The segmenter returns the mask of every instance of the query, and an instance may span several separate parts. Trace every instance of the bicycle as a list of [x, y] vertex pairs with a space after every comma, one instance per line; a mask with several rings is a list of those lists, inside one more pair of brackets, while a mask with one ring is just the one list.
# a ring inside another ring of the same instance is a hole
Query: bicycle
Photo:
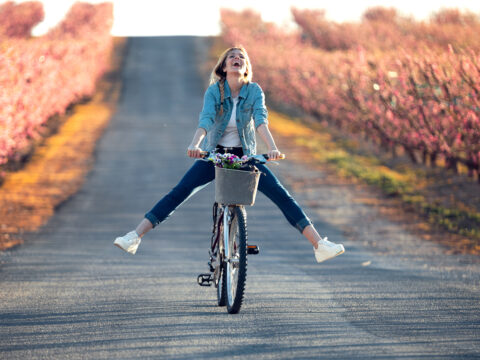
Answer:
[[[213, 209], [213, 223], [212, 234], [209, 251], [210, 258], [208, 264], [210, 273], [199, 274], [197, 278], [197, 283], [201, 286], [210, 286], [213, 284], [217, 290], [217, 306], [226, 306], [227, 313], [234, 314], [239, 313], [243, 300], [246, 280], [247, 264], [247, 255], [256, 255], [260, 252], [258, 245], [248, 245], [247, 236], [247, 216], [244, 205], [232, 204], [225, 204], [214, 202]], [[248, 166], [253, 167], [257, 164], [265, 164], [269, 159], [267, 154], [250, 156], [245, 163]], [[207, 158], [211, 153], [205, 152], [201, 154]], [[285, 159], [284, 154], [279, 159]]]

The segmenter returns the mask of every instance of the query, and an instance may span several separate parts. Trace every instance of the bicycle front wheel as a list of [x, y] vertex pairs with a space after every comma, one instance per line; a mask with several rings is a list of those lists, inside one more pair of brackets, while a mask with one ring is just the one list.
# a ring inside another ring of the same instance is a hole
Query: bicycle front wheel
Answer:
[[216, 276], [217, 298], [217, 306], [226, 306], [226, 281], [225, 277], [226, 269], [225, 262], [223, 261], [224, 255], [222, 251], [223, 247], [222, 240], [223, 232], [223, 212], [219, 210], [222, 209], [215, 205], [214, 210], [215, 211], [214, 218], [214, 229], [213, 240], [216, 245], [213, 251], [216, 257], [216, 261], [218, 262], [217, 268], [214, 270], [218, 272]]
[[229, 207], [230, 219], [228, 229], [229, 229], [228, 238], [228, 248], [225, 254], [225, 271], [223, 275], [225, 277], [227, 308], [228, 313], [233, 314], [238, 313], [242, 304], [246, 280], [247, 262], [247, 239], [246, 216], [245, 208], [242, 206]]

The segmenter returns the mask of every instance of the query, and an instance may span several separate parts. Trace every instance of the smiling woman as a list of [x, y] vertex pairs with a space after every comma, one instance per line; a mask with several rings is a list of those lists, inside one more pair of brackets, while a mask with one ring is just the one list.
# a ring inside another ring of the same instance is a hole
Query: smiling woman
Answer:
[[[145, 216], [135, 229], [114, 240], [114, 245], [131, 254], [135, 254], [140, 243], [142, 236], [167, 219], [174, 211], [194, 194], [216, 179], [215, 167], [212, 162], [203, 160], [202, 152], [227, 153], [241, 157], [245, 155], [249, 157], [256, 154], [256, 131], [268, 147], [268, 158], [273, 161], [283, 156], [278, 149], [268, 127], [268, 113], [265, 104], [265, 96], [260, 86], [252, 80], [252, 68], [246, 49], [237, 46], [225, 50], [219, 58], [211, 74], [211, 83], [205, 93], [203, 107], [200, 113], [198, 126], [187, 150], [188, 156], [198, 159], [174, 188], [159, 201]], [[322, 262], [345, 252], [343, 245], [333, 243], [321, 237], [310, 220], [294, 199], [265, 164], [256, 164], [257, 169], [265, 176], [261, 176], [258, 185], [258, 190], [265, 194], [282, 212], [289, 223], [298, 230], [312, 245], [317, 262]]]

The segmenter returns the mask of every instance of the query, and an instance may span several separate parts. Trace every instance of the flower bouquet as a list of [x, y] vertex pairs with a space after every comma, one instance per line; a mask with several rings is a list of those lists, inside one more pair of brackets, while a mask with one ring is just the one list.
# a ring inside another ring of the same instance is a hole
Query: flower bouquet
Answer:
[[234, 169], [241, 170], [244, 166], [249, 157], [243, 155], [241, 158], [236, 155], [228, 153], [223, 154], [221, 153], [214, 153], [207, 159], [213, 162], [216, 167], [228, 169]]

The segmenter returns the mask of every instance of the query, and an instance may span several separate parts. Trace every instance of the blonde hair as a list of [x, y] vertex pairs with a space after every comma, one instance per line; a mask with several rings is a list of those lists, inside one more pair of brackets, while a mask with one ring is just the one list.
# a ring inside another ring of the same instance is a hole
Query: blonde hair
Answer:
[[215, 84], [213, 83], [219, 82], [220, 93], [221, 97], [221, 101], [220, 114], [223, 114], [224, 90], [225, 83], [226, 77], [226, 72], [223, 70], [225, 66], [226, 59], [229, 53], [234, 50], [238, 50], [241, 51], [245, 58], [246, 70], [243, 76], [243, 80], [246, 84], [252, 80], [252, 68], [250, 60], [246, 51], [243, 47], [239, 46], [231, 47], [225, 50], [220, 56], [211, 74], [210, 79], [210, 84]]

